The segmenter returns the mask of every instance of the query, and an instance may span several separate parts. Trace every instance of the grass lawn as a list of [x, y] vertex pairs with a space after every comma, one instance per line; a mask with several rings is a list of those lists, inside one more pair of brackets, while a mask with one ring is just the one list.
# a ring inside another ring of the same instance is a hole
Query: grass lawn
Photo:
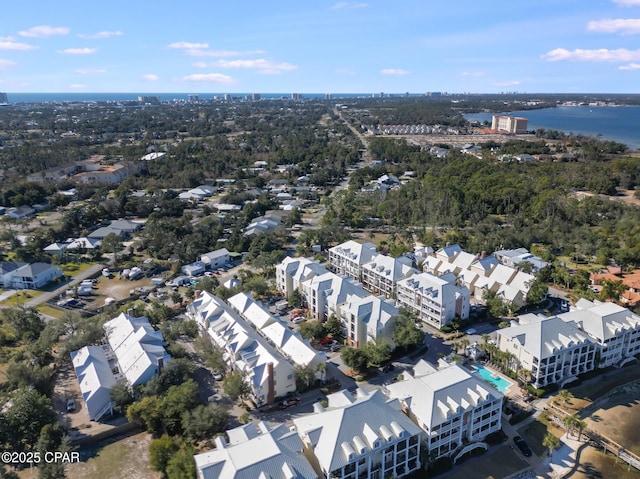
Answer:
[[66, 263], [58, 265], [63, 271], [66, 276], [74, 276], [92, 267], [98, 263]]
[[40, 296], [44, 292], [37, 290], [21, 290], [11, 296], [7, 299], [1, 302], [2, 305], [9, 306], [16, 306], [23, 305], [27, 301], [33, 298]]
[[565, 431], [553, 421], [549, 421], [543, 413], [538, 420], [532, 422], [517, 431], [521, 437], [522, 437], [536, 454], [541, 457], [547, 450], [542, 444], [544, 438], [547, 433], [550, 433], [559, 438], [560, 438]]
[[[85, 451], [81, 450], [81, 462], [69, 465], [66, 469], [67, 477], [77, 479], [91, 479], [95, 478], [108, 479], [160, 479], [161, 474], [150, 470], [148, 449], [152, 437], [146, 433], [141, 433], [120, 440], [88, 452], [89, 458], [86, 458]], [[27, 470], [20, 474], [21, 479], [36, 477]]]
[[63, 316], [65, 312], [58, 309], [45, 304], [43, 305], [39, 305], [36, 309], [40, 312], [47, 315], [55, 318], [59, 318]]

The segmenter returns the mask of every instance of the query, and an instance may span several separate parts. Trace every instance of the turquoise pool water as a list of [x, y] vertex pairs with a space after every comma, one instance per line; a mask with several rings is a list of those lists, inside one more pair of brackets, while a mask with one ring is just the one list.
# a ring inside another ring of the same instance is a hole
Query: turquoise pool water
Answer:
[[474, 368], [476, 373], [484, 380], [492, 384], [499, 391], [504, 394], [506, 394], [506, 391], [513, 383], [499, 376], [494, 376], [494, 373], [480, 365], [475, 365]]

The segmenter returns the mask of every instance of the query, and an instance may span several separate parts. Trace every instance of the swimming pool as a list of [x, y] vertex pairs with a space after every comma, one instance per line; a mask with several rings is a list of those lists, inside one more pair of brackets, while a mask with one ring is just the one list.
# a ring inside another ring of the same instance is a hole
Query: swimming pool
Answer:
[[490, 383], [503, 394], [506, 394], [506, 390], [513, 385], [513, 382], [507, 380], [500, 376], [494, 375], [496, 374], [480, 365], [475, 365], [474, 368], [476, 373], [484, 380]]

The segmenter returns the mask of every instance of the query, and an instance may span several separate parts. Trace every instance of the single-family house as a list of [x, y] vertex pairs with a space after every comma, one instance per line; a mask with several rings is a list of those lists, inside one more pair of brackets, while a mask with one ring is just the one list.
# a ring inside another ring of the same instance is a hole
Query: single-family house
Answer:
[[12, 288], [19, 289], [39, 289], [52, 281], [62, 277], [63, 273], [62, 269], [47, 263], [35, 262], [37, 263], [25, 264], [14, 270], [10, 273], [11, 277], [10, 282]]
[[24, 205], [15, 208], [11, 208], [7, 214], [10, 218], [15, 219], [21, 219], [29, 217], [35, 215], [36, 210], [29, 206]]
[[204, 262], [200, 261], [197, 261], [190, 264], [183, 266], [181, 269], [182, 274], [192, 277], [202, 275], [206, 270], [206, 266]]
[[225, 248], [220, 248], [220, 249], [203, 254], [200, 257], [200, 261], [204, 264], [207, 269], [211, 270], [216, 269], [230, 262], [230, 256], [229, 251]]

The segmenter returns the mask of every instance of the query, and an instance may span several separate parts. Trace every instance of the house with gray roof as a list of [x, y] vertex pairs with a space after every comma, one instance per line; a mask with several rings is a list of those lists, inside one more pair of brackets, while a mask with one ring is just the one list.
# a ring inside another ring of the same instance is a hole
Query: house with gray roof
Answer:
[[62, 277], [63, 273], [62, 269], [47, 263], [36, 262], [38, 263], [25, 264], [14, 270], [10, 274], [10, 287], [17, 289], [39, 289], [55, 279]]
[[364, 478], [371, 479], [391, 477], [401, 478], [421, 469], [420, 455], [422, 432], [402, 411], [400, 402], [396, 399], [388, 400], [379, 389], [368, 393], [359, 388], [354, 395], [346, 389], [327, 396], [328, 405], [325, 409], [319, 402], [314, 405], [314, 413], [293, 419], [294, 425], [303, 442], [305, 454], [319, 476], [326, 479]]
[[265, 422], [261, 421], [257, 423], [252, 422], [227, 431], [228, 442], [221, 436], [214, 437], [215, 449], [194, 456], [198, 479], [317, 479], [317, 474], [303, 453], [303, 444], [296, 432], [289, 431], [283, 424], [270, 428]]

